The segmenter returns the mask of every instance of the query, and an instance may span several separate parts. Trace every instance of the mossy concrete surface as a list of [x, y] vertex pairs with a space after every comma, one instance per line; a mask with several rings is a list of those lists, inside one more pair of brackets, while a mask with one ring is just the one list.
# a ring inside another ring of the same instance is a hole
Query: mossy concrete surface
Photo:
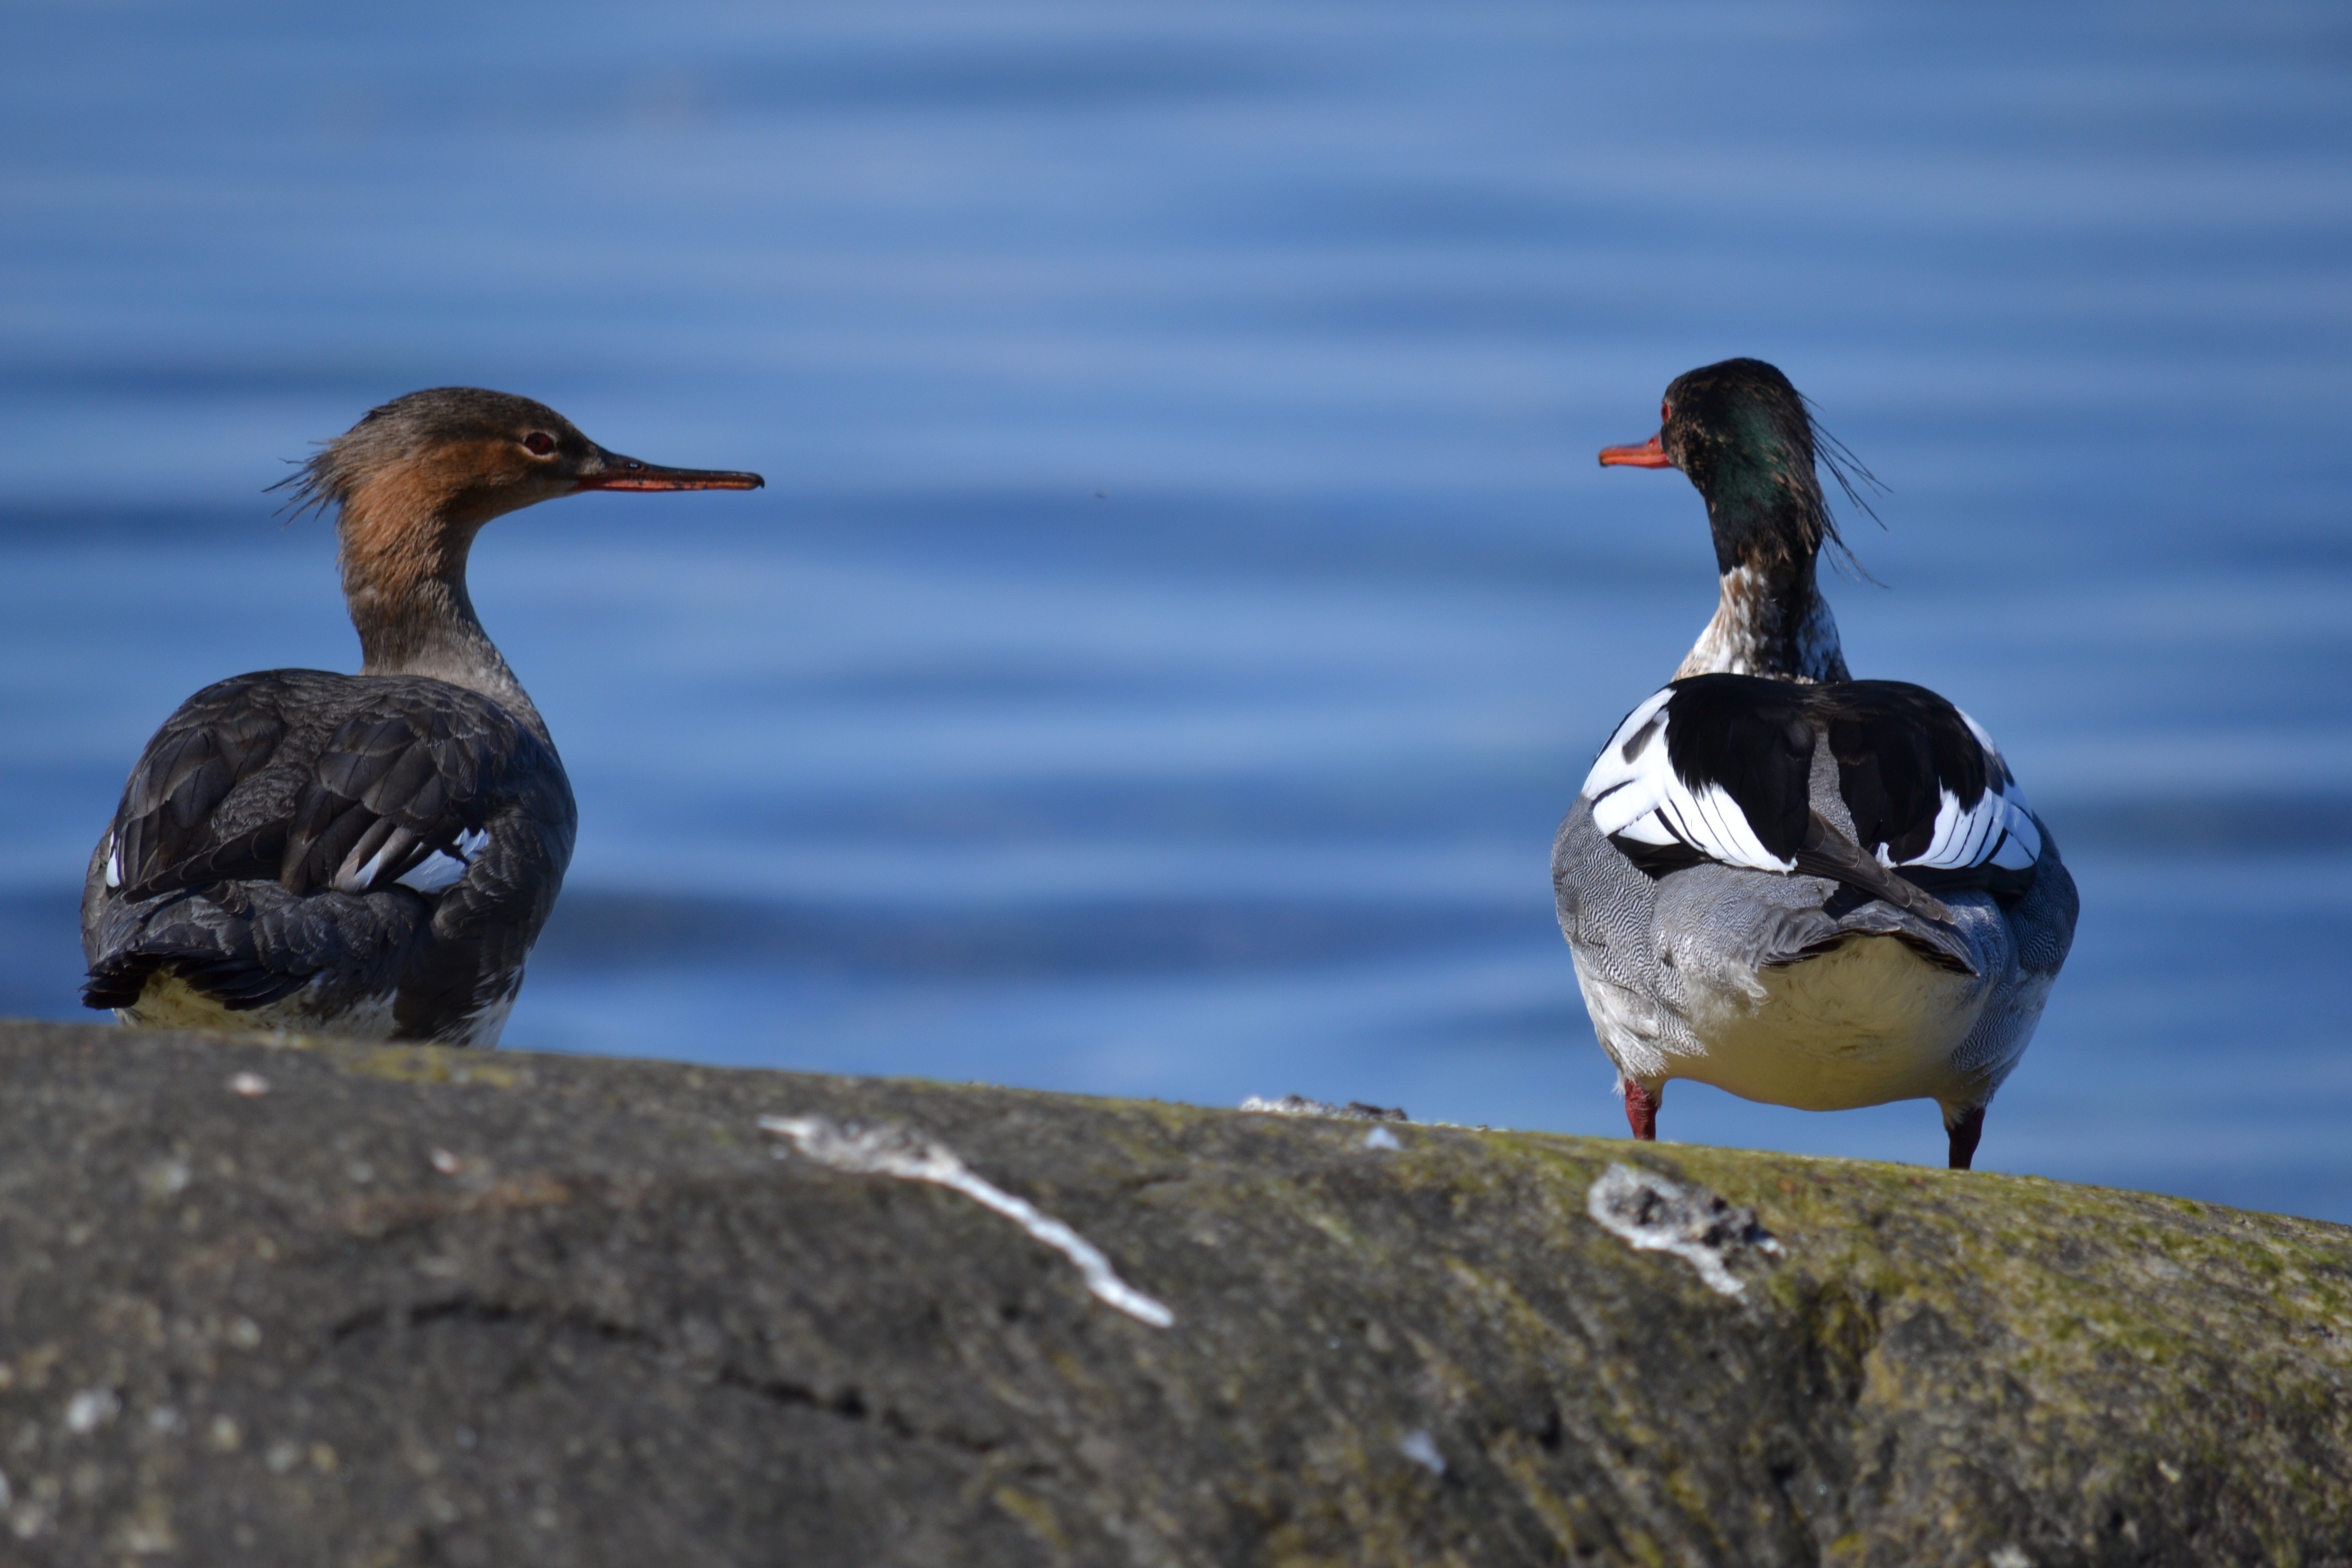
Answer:
[[[2333, 1226], [2035, 1180], [1707, 1149], [1261, 1115], [963, 1087], [588, 1059], [25, 1025], [0, 1025], [0, 1563], [47, 1563], [454, 1564], [1970, 1564], [2352, 1563], [2352, 1232]], [[824, 1165], [757, 1124], [762, 1116], [900, 1126], [946, 1144], [974, 1173], [1070, 1225], [1175, 1321], [1157, 1329], [1089, 1294], [1068, 1258], [958, 1191]], [[1728, 1295], [1680, 1256], [1636, 1249], [1588, 1215], [1589, 1189], [1612, 1163], [1631, 1163], [1752, 1207], [1781, 1249], [1739, 1249]]]

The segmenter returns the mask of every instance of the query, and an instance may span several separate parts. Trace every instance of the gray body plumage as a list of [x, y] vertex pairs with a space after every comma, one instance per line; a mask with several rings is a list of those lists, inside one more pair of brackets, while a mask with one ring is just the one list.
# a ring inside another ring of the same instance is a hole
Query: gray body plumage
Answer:
[[82, 912], [92, 1005], [111, 1005], [126, 1022], [318, 1031], [472, 1045], [495, 1043], [522, 978], [524, 960], [555, 902], [576, 834], [576, 806], [556, 753], [531, 728], [488, 697], [438, 679], [287, 669], [236, 678], [196, 693], [159, 731], [134, 769], [119, 812], [88, 865]]
[[[1623, 1079], [1655, 1088], [1675, 1078], [1703, 1081], [1768, 1101], [1830, 1110], [1912, 1098], [1933, 1098], [1950, 1110], [1985, 1104], [2026, 1048], [2070, 943], [2077, 908], [2075, 889], [2046, 826], [2031, 890], [2007, 906], [1983, 890], [1947, 893], [1948, 926], [1877, 899], [1860, 900], [1827, 878], [1706, 863], [1652, 878], [1595, 828], [1591, 800], [1580, 797], [1558, 831], [1551, 860], [1558, 913], [1597, 1035]], [[1884, 975], [1916, 967], [1927, 978], [1938, 1013], [1911, 1032], [1863, 1030], [1863, 1042], [1814, 1041], [1832, 1059], [1804, 1060], [1802, 1042], [1794, 1042], [1780, 1082], [1726, 1061], [1719, 1051], [1727, 1018], [1769, 1029], [1780, 997], [1769, 980], [1862, 943], [1886, 946], [1885, 963], [1854, 964], [1851, 984], [1884, 985]], [[1826, 821], [1852, 831], [1832, 770], [1816, 769], [1813, 805]]]
[[591, 490], [755, 489], [763, 482], [752, 472], [663, 468], [605, 450], [545, 405], [508, 394], [457, 386], [411, 394], [379, 406], [314, 456], [295, 479], [297, 508], [336, 508], [344, 593], [364, 661], [358, 675], [288, 668], [240, 676], [205, 687], [164, 721], [134, 765], [114, 817], [88, 864], [81, 925], [89, 968], [82, 1000], [133, 1024], [299, 1031], [494, 1046], [521, 984], [525, 961], [558, 896], [577, 829], [574, 799], [542, 719], [476, 616], [465, 580], [471, 542], [489, 520], [544, 500]]

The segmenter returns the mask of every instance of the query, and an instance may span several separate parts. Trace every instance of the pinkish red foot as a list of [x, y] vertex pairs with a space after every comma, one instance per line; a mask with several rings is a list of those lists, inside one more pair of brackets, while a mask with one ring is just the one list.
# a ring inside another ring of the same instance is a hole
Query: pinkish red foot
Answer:
[[1629, 1079], [1624, 1081], [1623, 1091], [1625, 1109], [1633, 1137], [1638, 1141], [1656, 1141], [1656, 1117], [1662, 1102], [1663, 1085], [1654, 1090]]

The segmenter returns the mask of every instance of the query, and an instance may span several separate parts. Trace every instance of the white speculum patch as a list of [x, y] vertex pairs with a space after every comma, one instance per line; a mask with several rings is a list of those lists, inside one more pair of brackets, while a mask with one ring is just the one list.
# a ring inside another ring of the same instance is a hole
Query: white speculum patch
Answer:
[[441, 892], [462, 879], [472, 862], [489, 840], [486, 830], [471, 829], [461, 832], [457, 842], [457, 856], [438, 849], [394, 880], [398, 884], [425, 894]]
[[1985, 982], [1931, 963], [1892, 936], [1855, 936], [1821, 955], [1790, 965], [1763, 969], [1754, 976], [1761, 994], [1720, 984], [1693, 984], [1685, 1015], [1705, 1054], [1674, 1057], [1668, 1075], [1708, 1083], [1744, 1098], [1808, 1110], [1843, 1110], [1916, 1098], [1939, 1098], [1965, 1088], [1951, 1060], [1973, 1027], [1986, 1000]]
[[436, 850], [417, 865], [395, 879], [396, 884], [426, 894], [441, 892], [463, 879], [468, 863], [444, 852]]

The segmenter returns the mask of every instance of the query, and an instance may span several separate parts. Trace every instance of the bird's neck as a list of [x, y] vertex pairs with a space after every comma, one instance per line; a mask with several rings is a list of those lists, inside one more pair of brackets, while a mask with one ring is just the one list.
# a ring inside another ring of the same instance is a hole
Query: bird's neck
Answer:
[[548, 731], [535, 706], [482, 626], [467, 593], [466, 572], [473, 537], [490, 514], [468, 515], [447, 498], [421, 493], [416, 487], [380, 484], [362, 489], [345, 503], [338, 527], [346, 604], [363, 651], [362, 676], [427, 676], [477, 691], [501, 704], [545, 741]]
[[1818, 589], [1812, 555], [1741, 560], [1722, 573], [1718, 607], [1676, 672], [1676, 679], [1715, 672], [1738, 673], [1811, 684], [1849, 680], [1834, 616]]
[[1720, 575], [1720, 597], [1717, 611], [1676, 673], [1678, 678], [1721, 671], [1817, 684], [1849, 679], [1834, 618], [1818, 589], [1815, 565], [1830, 528], [1811, 453], [1792, 454], [1777, 446], [1749, 449], [1706, 455], [1691, 476], [1705, 499]]

